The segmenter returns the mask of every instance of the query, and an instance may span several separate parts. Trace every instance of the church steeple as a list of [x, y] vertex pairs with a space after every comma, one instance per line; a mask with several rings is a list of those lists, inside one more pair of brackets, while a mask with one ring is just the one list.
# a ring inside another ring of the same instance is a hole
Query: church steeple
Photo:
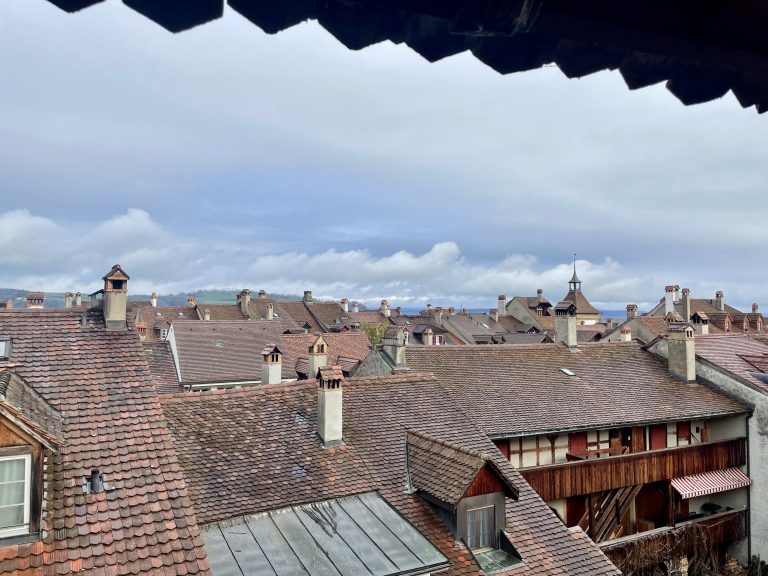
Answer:
[[576, 258], [577, 254], [574, 253], [573, 264], [573, 275], [569, 283], [569, 287], [571, 291], [581, 291], [581, 282], [577, 275], [576, 268]]

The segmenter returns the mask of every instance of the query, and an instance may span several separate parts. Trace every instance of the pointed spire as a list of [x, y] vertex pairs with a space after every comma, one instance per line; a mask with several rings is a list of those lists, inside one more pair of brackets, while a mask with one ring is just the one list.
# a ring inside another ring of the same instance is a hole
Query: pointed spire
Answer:
[[576, 258], [577, 254], [574, 252], [573, 259], [573, 275], [569, 283], [570, 289], [576, 291], [581, 290], [581, 282], [577, 275], [576, 268]]

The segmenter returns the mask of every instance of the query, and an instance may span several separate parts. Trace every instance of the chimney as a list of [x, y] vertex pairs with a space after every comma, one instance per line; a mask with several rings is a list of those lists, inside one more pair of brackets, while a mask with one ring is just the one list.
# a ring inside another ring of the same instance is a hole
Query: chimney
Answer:
[[717, 291], [716, 294], [715, 302], [715, 306], [722, 312], [725, 310], [724, 295], [723, 291]]
[[497, 323], [499, 319], [498, 308], [491, 308], [489, 312], [489, 316]]
[[344, 298], [345, 299], [341, 299], [340, 304], [341, 307], [344, 312], [347, 313], [349, 312], [349, 303], [348, 299]]
[[69, 292], [66, 292], [64, 298], [64, 307], [67, 308], [72, 308], [73, 304], [73, 300], [74, 298], [73, 293]]
[[323, 448], [329, 448], [343, 444], [343, 397], [342, 392], [343, 374], [340, 366], [322, 366], [315, 375], [318, 381], [318, 410], [317, 414], [318, 434], [323, 443]]
[[250, 316], [249, 311], [249, 307], [251, 299], [251, 291], [247, 288], [242, 290], [238, 296], [238, 299], [240, 306], [242, 314], [246, 316]]
[[628, 327], [624, 326], [620, 331], [620, 341], [623, 342], [630, 342], [632, 339], [631, 331]]
[[399, 306], [395, 309], [397, 316], [398, 316], [402, 315], [402, 310], [401, 306]]
[[130, 278], [117, 263], [103, 278], [104, 282], [104, 295], [103, 312], [107, 330], [124, 330], [127, 328], [126, 319], [127, 297], [127, 283]]
[[577, 348], [576, 306], [571, 301], [562, 301], [555, 306], [555, 339], [556, 343], [564, 343], [569, 350], [573, 350]]
[[40, 309], [44, 308], [44, 300], [45, 296], [44, 292], [25, 292], [25, 307], [33, 309]]
[[86, 477], [86, 489], [88, 493], [98, 493], [104, 491], [104, 484], [102, 475], [98, 469], [92, 469], [90, 475]]
[[274, 319], [274, 307], [272, 302], [269, 302], [267, 306], [267, 310], [266, 319], [270, 321]]
[[665, 287], [665, 315], [669, 314], [674, 312], [674, 300], [675, 288], [672, 284]]
[[667, 325], [668, 359], [668, 365], [670, 374], [675, 377], [686, 382], [694, 382], [696, 377], [694, 338], [694, 328], [687, 322], [678, 322]]
[[442, 327], [443, 323], [443, 311], [442, 307], [436, 307], [434, 310], [433, 317], [435, 321], [436, 325]]
[[626, 307], [626, 316], [627, 320], [634, 319], [637, 315], [638, 308], [636, 304], [628, 304]]
[[433, 345], [433, 332], [431, 328], [427, 328], [422, 334], [422, 341], [423, 345], [425, 345], [429, 346]]
[[690, 289], [686, 288], [682, 288], [682, 316], [685, 322], [690, 321], [692, 313], [691, 308], [690, 293]]
[[308, 347], [308, 364], [307, 377], [310, 379], [317, 376], [317, 373], [320, 368], [328, 364], [328, 347], [325, 341], [321, 335], [318, 335], [314, 342]]
[[537, 288], [537, 301], [540, 303], [544, 300], [543, 295], [543, 289], [539, 288], [538, 290]]
[[607, 318], [606, 321], [606, 330], [609, 330], [614, 328], [615, 326], [614, 322], [612, 318]]
[[75, 295], [75, 301], [74, 299], [75, 306], [80, 307], [82, 304], [82, 294], [79, 292], [78, 291]]
[[197, 305], [197, 301], [195, 297], [191, 296], [187, 298], [186, 302], [186, 306], [191, 308], [195, 308]]
[[303, 302], [307, 304], [311, 304], [313, 301], [312, 295], [312, 291], [310, 290], [304, 290]]
[[211, 309], [206, 308], [203, 313], [203, 319], [206, 321], [210, 321], [210, 315], [211, 317], [210, 310]]
[[262, 369], [261, 384], [277, 384], [281, 382], [282, 378], [282, 352], [278, 349], [276, 345], [272, 343], [267, 345], [262, 352], [263, 361], [262, 362]]
[[498, 296], [498, 312], [500, 316], [505, 316], [507, 315], [506, 304], [507, 298], [506, 300], [506, 295], [503, 295], [503, 294]]
[[677, 284], [672, 287], [674, 288], [673, 299], [676, 304], [680, 301], [680, 288]]
[[752, 313], [755, 314], [759, 313], [759, 308], [757, 303], [753, 303], [752, 306]]
[[402, 326], [389, 326], [386, 331], [383, 340], [383, 351], [390, 357], [397, 367], [403, 367], [406, 365], [405, 350], [405, 334]]
[[449, 307], [448, 310], [448, 315], [451, 316], [455, 315], [456, 313], [455, 307]]
[[359, 311], [359, 302], [356, 301], [352, 303], [352, 312], [354, 313], [358, 313]]
[[150, 297], [150, 302], [152, 307], [157, 307], [158, 297], [156, 293], [154, 292], [153, 292]]
[[261, 288], [258, 292], [258, 299], [266, 299], [266, 291], [262, 289]]
[[379, 308], [379, 312], [381, 312], [388, 319], [391, 315], [391, 311], [387, 300], [382, 300]]

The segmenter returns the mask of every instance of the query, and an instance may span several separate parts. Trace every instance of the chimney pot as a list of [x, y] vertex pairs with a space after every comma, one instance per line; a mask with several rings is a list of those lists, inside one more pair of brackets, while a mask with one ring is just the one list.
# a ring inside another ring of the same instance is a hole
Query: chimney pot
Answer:
[[724, 311], [725, 309], [724, 296], [724, 292], [722, 291], [717, 291], [716, 294], [716, 300], [715, 305], [720, 311]]
[[309, 304], [313, 302], [312, 291], [310, 290], [306, 290], [304, 291], [303, 302]]
[[636, 317], [638, 309], [637, 305], [633, 304], [628, 304], [626, 308], [627, 314], [627, 318], [628, 320]]
[[388, 301], [385, 299], [381, 301], [381, 306], [380, 304], [379, 310], [385, 317], [389, 318], [391, 315], [391, 311], [389, 307]]
[[687, 322], [690, 321], [692, 313], [691, 308], [690, 290], [687, 288], [682, 288], [682, 314], [683, 320]]
[[675, 296], [675, 285], [669, 285], [665, 287], [665, 315], [669, 314], [674, 312]]
[[211, 313], [210, 314], [210, 309], [206, 308], [203, 313], [204, 320], [206, 321], [210, 321]]
[[757, 315], [759, 308], [757, 303], [753, 303], [752, 306], [752, 313]]
[[506, 295], [502, 294], [501, 293], [498, 297], [498, 312], [500, 316], [506, 316], [507, 312], [506, 308], [507, 300]]
[[345, 299], [341, 299], [340, 304], [341, 307], [345, 313], [349, 313], [349, 303], [348, 299], [344, 298]]
[[261, 299], [266, 299], [266, 291], [262, 289], [261, 288], [258, 292], [258, 298]]
[[154, 292], [153, 292], [150, 297], [150, 303], [152, 307], [157, 307], [158, 297], [158, 295]]
[[315, 376], [318, 381], [318, 434], [323, 443], [323, 448], [329, 448], [340, 445], [343, 441], [343, 373], [340, 366], [326, 366], [319, 368]]
[[282, 353], [274, 343], [271, 343], [266, 346], [262, 352], [262, 371], [261, 384], [277, 384], [281, 382], [282, 378]]
[[80, 307], [82, 304], [82, 294], [79, 292], [78, 291], [75, 295], [75, 306]]
[[191, 296], [187, 298], [186, 303], [187, 307], [195, 308], [197, 305], [197, 301], [195, 297]]
[[66, 292], [65, 295], [64, 300], [64, 304], [65, 308], [72, 308], [73, 304], [74, 295], [70, 292]]
[[238, 296], [238, 301], [240, 305], [241, 309], [241, 313], [245, 316], [250, 316], [250, 312], [249, 307], [251, 299], [251, 292], [248, 288], [242, 290]]
[[359, 311], [359, 302], [356, 301], [352, 303], [352, 312], [354, 313], [358, 313]]

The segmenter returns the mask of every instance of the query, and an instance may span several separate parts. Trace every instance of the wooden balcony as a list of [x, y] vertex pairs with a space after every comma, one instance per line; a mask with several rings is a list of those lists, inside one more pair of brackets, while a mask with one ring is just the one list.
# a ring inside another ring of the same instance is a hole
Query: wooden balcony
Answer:
[[698, 557], [703, 558], [717, 550], [718, 546], [737, 542], [746, 538], [747, 510], [735, 510], [681, 523], [675, 526], [665, 527], [612, 540], [599, 544], [600, 548], [613, 563], [626, 575], [633, 572], [664, 561], [678, 559], [683, 556]]
[[705, 472], [746, 465], [746, 442], [744, 436], [734, 439], [601, 458], [518, 470], [545, 502], [573, 496], [603, 492], [623, 487], [640, 485]]

